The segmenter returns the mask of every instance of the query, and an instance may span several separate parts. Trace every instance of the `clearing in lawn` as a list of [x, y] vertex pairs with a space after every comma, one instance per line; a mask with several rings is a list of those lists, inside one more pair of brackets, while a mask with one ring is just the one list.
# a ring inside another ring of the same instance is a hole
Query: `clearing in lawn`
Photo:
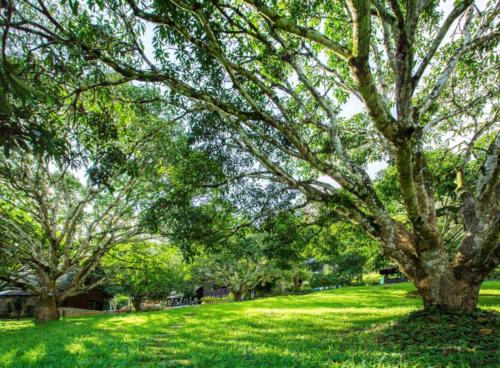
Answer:
[[453, 318], [443, 315], [422, 316], [407, 320], [403, 318], [421, 306], [421, 300], [412, 295], [413, 286], [406, 284], [348, 288], [318, 292], [300, 296], [281, 296], [244, 302], [175, 309], [166, 311], [114, 316], [104, 315], [81, 318], [73, 318], [38, 326], [27, 320], [17, 321], [0, 321], [0, 367], [7, 367], [183, 367], [440, 367], [495, 366], [500, 362], [496, 348], [499, 343], [499, 321], [496, 315], [500, 309], [500, 281], [484, 282], [480, 299], [480, 307], [497, 312], [480, 314], [473, 317]]

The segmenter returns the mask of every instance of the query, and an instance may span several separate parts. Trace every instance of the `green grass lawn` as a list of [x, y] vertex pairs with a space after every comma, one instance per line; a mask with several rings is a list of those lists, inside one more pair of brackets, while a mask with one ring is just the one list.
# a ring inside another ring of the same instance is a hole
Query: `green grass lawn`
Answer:
[[[0, 367], [229, 367], [410, 367], [493, 366], [500, 361], [494, 347], [498, 339], [498, 321], [488, 325], [494, 335], [479, 338], [476, 346], [459, 336], [450, 348], [451, 341], [446, 338], [439, 339], [441, 329], [454, 331], [457, 327], [444, 321], [427, 325], [423, 324], [420, 328], [436, 328], [436, 337], [414, 344], [384, 343], [383, 335], [398, 327], [396, 322], [421, 306], [420, 299], [406, 295], [413, 288], [408, 283], [386, 287], [376, 286], [347, 288], [320, 292], [299, 296], [288, 296], [260, 299], [254, 301], [184, 308], [165, 311], [115, 316], [104, 315], [80, 318], [69, 318], [37, 327], [30, 321], [0, 321]], [[500, 310], [500, 281], [484, 283], [480, 300], [481, 308]], [[421, 332], [417, 328], [412, 336], [403, 335], [401, 339], [411, 341]], [[471, 328], [469, 333], [478, 334], [477, 327]]]

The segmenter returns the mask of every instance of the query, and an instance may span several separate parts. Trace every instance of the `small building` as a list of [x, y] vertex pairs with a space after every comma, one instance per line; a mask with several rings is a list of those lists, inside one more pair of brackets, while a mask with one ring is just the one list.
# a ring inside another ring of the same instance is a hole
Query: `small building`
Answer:
[[383, 283], [386, 284], [390, 284], [404, 282], [408, 281], [408, 280], [400, 271], [398, 267], [394, 266], [390, 267], [383, 268], [379, 270], [379, 274], [383, 276]]
[[6, 290], [0, 291], [0, 318], [18, 318], [32, 316], [35, 308], [37, 304], [37, 298], [33, 296], [30, 292], [14, 289]]
[[220, 298], [229, 296], [230, 290], [228, 287], [224, 286], [217, 288], [211, 288], [203, 286], [200, 286], [195, 289], [195, 294], [197, 299], [200, 300], [204, 297], [220, 297]]
[[93, 289], [86, 292], [69, 298], [64, 301], [61, 306], [62, 307], [77, 308], [82, 309], [97, 310], [101, 311], [106, 309], [109, 305], [109, 301], [113, 296], [101, 289]]
[[[32, 317], [38, 302], [38, 298], [28, 291], [17, 289], [9, 289], [0, 291], [0, 318], [9, 318]], [[90, 310], [96, 310], [100, 311], [104, 310], [112, 296], [103, 290], [99, 289], [94, 289], [81, 294], [67, 298], [63, 304], [60, 307], [74, 308]]]

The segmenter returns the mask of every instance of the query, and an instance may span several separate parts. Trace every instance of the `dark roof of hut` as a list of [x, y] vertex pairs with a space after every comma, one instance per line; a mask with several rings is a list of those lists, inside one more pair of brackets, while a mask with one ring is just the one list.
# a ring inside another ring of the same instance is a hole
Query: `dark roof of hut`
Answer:
[[0, 291], [0, 297], [19, 296], [31, 296], [32, 294], [28, 291], [26, 291], [18, 289], [10, 289], [6, 290]]
[[379, 270], [379, 274], [382, 275], [389, 275], [399, 273], [399, 268], [397, 267], [387, 267]]

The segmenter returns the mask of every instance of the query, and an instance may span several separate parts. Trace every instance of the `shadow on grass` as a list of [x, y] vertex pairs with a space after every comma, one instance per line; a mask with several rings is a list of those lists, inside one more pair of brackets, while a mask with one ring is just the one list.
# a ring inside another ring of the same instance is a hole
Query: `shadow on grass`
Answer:
[[435, 365], [442, 367], [456, 366], [477, 367], [500, 367], [500, 356], [498, 350], [500, 346], [500, 313], [490, 310], [478, 310], [473, 313], [448, 313], [435, 309], [415, 312], [402, 319], [395, 321], [385, 326], [379, 326], [373, 331], [378, 342], [389, 350], [401, 352], [406, 360], [418, 363], [423, 367], [431, 358]]

